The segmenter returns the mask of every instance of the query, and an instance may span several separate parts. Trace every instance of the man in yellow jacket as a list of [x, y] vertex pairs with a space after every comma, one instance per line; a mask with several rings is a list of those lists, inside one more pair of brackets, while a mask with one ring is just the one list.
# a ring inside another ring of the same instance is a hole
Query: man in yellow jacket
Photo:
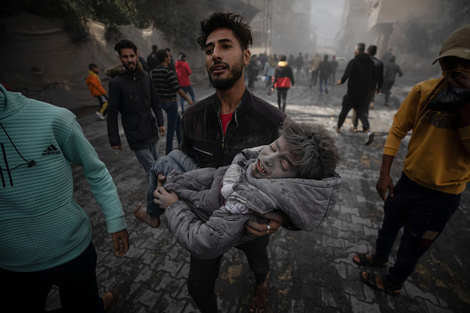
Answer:
[[[396, 295], [400, 293], [402, 285], [414, 270], [419, 259], [439, 236], [447, 223], [459, 206], [461, 194], [465, 189], [470, 177], [470, 24], [459, 28], [450, 34], [443, 44], [438, 59], [443, 72], [441, 78], [428, 80], [415, 85], [395, 115], [383, 152], [383, 157], [379, 180], [376, 185], [379, 196], [385, 201], [384, 210], [384, 219], [375, 244], [375, 250], [372, 254], [358, 253], [352, 258], [356, 264], [370, 266], [387, 267], [390, 254], [400, 228], [404, 229], [394, 266], [389, 268], [387, 275], [381, 276], [362, 271], [361, 276], [364, 283], [381, 291]], [[395, 187], [389, 171], [401, 141], [411, 129], [412, 133], [409, 142], [402, 175]]]
[[91, 95], [97, 98], [99, 102], [99, 111], [96, 112], [96, 114], [101, 120], [105, 119], [108, 103], [108, 101], [105, 90], [102, 86], [101, 81], [98, 74], [98, 66], [95, 64], [89, 64], [89, 75], [86, 80], [86, 84], [87, 84], [90, 90]]

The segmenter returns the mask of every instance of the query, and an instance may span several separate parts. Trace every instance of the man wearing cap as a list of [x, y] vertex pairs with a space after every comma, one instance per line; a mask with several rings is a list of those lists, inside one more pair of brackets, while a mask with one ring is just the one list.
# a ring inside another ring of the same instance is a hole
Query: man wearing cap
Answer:
[[[429, 248], [442, 232], [447, 222], [457, 209], [460, 202], [460, 196], [470, 178], [470, 24], [459, 28], [450, 34], [443, 44], [438, 59], [442, 72], [442, 78], [428, 80], [415, 85], [396, 113], [383, 152], [383, 158], [378, 181], [376, 186], [379, 196], [385, 201], [383, 222], [378, 234], [374, 253], [357, 253], [352, 260], [357, 264], [366, 266], [387, 267], [392, 248], [400, 229], [405, 226], [394, 266], [389, 268], [387, 275], [380, 276], [364, 271], [360, 273], [364, 283], [381, 291], [396, 295], [400, 293], [403, 283], [412, 273], [419, 259]], [[412, 131], [401, 177], [395, 186], [390, 175], [391, 166], [402, 140], [411, 129]]]

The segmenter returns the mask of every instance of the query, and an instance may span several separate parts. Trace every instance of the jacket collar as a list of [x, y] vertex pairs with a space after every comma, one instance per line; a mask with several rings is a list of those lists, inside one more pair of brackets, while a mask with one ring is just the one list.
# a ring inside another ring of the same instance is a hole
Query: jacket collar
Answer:
[[[238, 114], [239, 114], [244, 111], [244, 108], [249, 104], [245, 104], [252, 101], [252, 96], [250, 92], [249, 92], [247, 88], [246, 87], [244, 93], [240, 102], [234, 111], [233, 114], [232, 121], [234, 116], [236, 121], [237, 119]], [[217, 94], [213, 94], [213, 108], [214, 110], [217, 114], [217, 116], [220, 116], [220, 109], [221, 105], [217, 96]]]
[[22, 93], [16, 92], [8, 92], [0, 83], [0, 120], [9, 117], [17, 112], [22, 109], [26, 102], [26, 97], [21, 94]]

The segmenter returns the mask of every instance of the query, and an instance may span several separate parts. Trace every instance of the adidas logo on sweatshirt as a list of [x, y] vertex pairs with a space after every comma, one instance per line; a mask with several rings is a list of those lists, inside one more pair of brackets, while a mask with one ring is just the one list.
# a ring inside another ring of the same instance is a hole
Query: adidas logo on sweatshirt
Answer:
[[52, 144], [46, 148], [42, 154], [42, 156], [51, 155], [61, 154], [61, 151], [58, 149]]

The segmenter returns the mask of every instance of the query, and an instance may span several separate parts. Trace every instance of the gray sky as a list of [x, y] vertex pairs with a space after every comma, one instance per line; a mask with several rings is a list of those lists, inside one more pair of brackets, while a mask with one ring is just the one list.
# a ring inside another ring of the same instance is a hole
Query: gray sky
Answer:
[[334, 40], [339, 29], [344, 6], [345, 0], [311, 0], [311, 22], [313, 27], [316, 28], [317, 40], [317, 45], [322, 46], [329, 46], [334, 45]]

